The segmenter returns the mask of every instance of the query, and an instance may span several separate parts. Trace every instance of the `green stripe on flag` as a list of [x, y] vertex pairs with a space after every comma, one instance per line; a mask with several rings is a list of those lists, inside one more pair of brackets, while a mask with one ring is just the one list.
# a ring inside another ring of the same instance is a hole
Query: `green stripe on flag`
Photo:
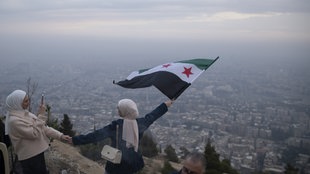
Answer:
[[193, 59], [189, 60], [179, 61], [178, 62], [182, 63], [186, 63], [195, 64], [198, 68], [202, 70], [206, 70], [215, 60], [209, 59], [204, 59], [200, 58], [202, 59]]
[[150, 70], [148, 69], [141, 69], [141, 71], [140, 69], [138, 73], [140, 74], [144, 72]]

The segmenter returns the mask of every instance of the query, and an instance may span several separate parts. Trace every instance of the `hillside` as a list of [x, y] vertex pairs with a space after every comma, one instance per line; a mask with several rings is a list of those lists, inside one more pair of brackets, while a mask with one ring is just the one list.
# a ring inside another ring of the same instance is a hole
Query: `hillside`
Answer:
[[[78, 148], [72, 146], [68, 144], [55, 140], [51, 144], [51, 146], [48, 152], [46, 152], [46, 159], [47, 165], [51, 174], [58, 174], [66, 170], [67, 174], [104, 174], [104, 164], [106, 163], [100, 164], [88, 159], [83, 156], [79, 153]], [[159, 172], [163, 165], [164, 160], [158, 159], [154, 159], [144, 158], [145, 162], [145, 167], [142, 172], [146, 174], [161, 174]], [[182, 167], [180, 164], [171, 163], [173, 167], [178, 169]]]
[[68, 144], [60, 142], [61, 141], [54, 140], [51, 144], [50, 150], [46, 152], [46, 159], [47, 165], [50, 171], [50, 174], [59, 174], [62, 170], [66, 170], [68, 174], [91, 174], [89, 173], [96, 174], [103, 174], [104, 172], [104, 167], [93, 161], [86, 158], [79, 153], [77, 148], [74, 147]]

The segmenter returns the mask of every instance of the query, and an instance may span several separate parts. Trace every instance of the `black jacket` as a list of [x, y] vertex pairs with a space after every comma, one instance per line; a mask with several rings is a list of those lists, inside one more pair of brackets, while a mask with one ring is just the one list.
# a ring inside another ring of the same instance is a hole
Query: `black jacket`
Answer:
[[[72, 137], [73, 144], [76, 145], [92, 143], [97, 142], [103, 140], [107, 138], [111, 138], [112, 142], [112, 147], [116, 147], [116, 126], [119, 125], [118, 144], [119, 149], [125, 149], [126, 147], [126, 142], [122, 139], [122, 135], [123, 119], [117, 119], [119, 120], [112, 121], [112, 123], [102, 128], [90, 133], [85, 135], [81, 135]], [[160, 105], [151, 112], [145, 115], [145, 117], [135, 119], [137, 120], [137, 121], [139, 133], [139, 139], [141, 139], [143, 135], [143, 134], [148, 128], [151, 124], [163, 115], [168, 111], [168, 109], [165, 103], [163, 103]], [[120, 164], [114, 164], [108, 161], [107, 161], [105, 170], [110, 174], [132, 174], [135, 172], [131, 171], [131, 167], [127, 164], [122, 161]], [[122, 159], [125, 158], [123, 155]]]

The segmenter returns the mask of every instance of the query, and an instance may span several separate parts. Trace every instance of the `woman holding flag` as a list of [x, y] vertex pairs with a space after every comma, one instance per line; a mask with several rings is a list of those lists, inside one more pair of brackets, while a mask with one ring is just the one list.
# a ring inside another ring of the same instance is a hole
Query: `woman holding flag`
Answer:
[[105, 174], [132, 174], [140, 170], [144, 167], [144, 162], [142, 156], [138, 150], [139, 141], [142, 137], [143, 134], [151, 124], [167, 112], [173, 101], [169, 100], [161, 104], [152, 111], [141, 118], [137, 118], [139, 114], [137, 106], [135, 102], [130, 99], [123, 99], [118, 102], [117, 109], [121, 118], [113, 121], [108, 125], [100, 129], [85, 135], [81, 135], [72, 137], [72, 144], [77, 145], [92, 143], [100, 141], [107, 138], [111, 138], [113, 147], [118, 149], [122, 151], [122, 158], [120, 164], [115, 164], [109, 161], [107, 161], [105, 169]]

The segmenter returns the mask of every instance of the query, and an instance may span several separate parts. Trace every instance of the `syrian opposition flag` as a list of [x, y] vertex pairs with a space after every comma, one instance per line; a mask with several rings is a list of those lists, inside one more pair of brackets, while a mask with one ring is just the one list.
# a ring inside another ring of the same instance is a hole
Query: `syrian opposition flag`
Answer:
[[195, 59], [179, 61], [170, 63], [166, 63], [149, 69], [144, 69], [132, 72], [125, 80], [117, 82], [114, 81], [112, 82], [126, 88], [140, 88], [149, 87], [153, 85], [170, 99], [175, 99], [182, 94], [183, 91], [189, 87], [194, 80], [215, 62], [219, 58], [218, 56], [215, 60], [207, 59]]

